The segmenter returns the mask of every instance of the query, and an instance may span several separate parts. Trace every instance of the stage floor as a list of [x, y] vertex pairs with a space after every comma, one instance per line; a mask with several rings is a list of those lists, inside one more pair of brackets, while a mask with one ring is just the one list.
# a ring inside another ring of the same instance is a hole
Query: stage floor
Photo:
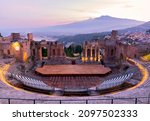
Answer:
[[101, 65], [46, 65], [42, 67], [36, 69], [36, 72], [43, 75], [103, 75], [108, 73], [112, 70], [109, 68], [105, 67]]

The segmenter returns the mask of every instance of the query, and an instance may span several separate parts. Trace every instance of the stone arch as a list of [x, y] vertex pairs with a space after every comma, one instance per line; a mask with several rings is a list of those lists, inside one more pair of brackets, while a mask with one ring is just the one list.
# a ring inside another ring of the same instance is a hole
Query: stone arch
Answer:
[[7, 52], [9, 56], [10, 54], [10, 50], [8, 48]]
[[92, 49], [92, 56], [95, 57], [95, 49]]
[[47, 47], [42, 47], [42, 57], [47, 57], [48, 55]]
[[53, 56], [57, 55], [56, 54], [56, 50], [54, 48], [53, 50]]
[[90, 49], [87, 49], [87, 57], [90, 57], [91, 53]]
[[111, 49], [111, 56], [115, 55], [114, 54], [114, 49]]
[[57, 50], [57, 56], [61, 56], [61, 51], [59, 47]]

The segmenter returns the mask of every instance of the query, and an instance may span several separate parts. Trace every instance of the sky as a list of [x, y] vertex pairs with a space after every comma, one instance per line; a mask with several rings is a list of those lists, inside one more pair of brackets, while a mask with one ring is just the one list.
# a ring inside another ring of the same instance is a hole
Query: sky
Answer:
[[24, 28], [43, 27], [47, 26], [58, 25], [75, 22], [77, 21], [86, 20], [86, 19], [99, 17], [103, 15], [107, 15], [115, 17], [132, 19], [144, 21], [150, 21], [150, 15], [149, 13], [150, 9], [149, 4], [150, 6], [150, 0], [0, 0], [0, 28], [2, 29], [15, 28]]

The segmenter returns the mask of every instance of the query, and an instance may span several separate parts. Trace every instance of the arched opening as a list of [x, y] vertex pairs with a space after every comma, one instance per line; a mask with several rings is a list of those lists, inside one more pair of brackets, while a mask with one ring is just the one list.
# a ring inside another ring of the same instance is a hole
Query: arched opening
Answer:
[[87, 57], [90, 57], [91, 54], [89, 53], [91, 53], [89, 48], [87, 51]]
[[114, 50], [112, 48], [111, 50], [111, 56], [115, 55], [114, 54]]
[[92, 52], [92, 56], [95, 57], [95, 49], [93, 49]]
[[60, 53], [60, 49], [57, 49], [57, 56], [61, 56]]
[[47, 52], [47, 48], [46, 47], [42, 47], [42, 57], [47, 57], [48, 56]]
[[53, 56], [57, 55], [56, 54], [55, 49], [53, 49]]
[[32, 54], [33, 52], [33, 56], [35, 56], [36, 52], [35, 54], [35, 49], [33, 49]]
[[10, 50], [7, 50], [8, 55], [10, 55]]

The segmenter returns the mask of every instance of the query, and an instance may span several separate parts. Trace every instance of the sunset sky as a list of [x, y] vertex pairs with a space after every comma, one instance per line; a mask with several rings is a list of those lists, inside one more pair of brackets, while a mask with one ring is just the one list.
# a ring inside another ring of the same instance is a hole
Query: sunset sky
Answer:
[[115, 17], [134, 19], [139, 20], [146, 21], [150, 21], [150, 15], [149, 13], [150, 9], [149, 4], [150, 6], [150, 0], [0, 0], [0, 27], [1, 29], [12, 28], [25, 28], [38, 27], [54, 25], [69, 23], [87, 19], [92, 18], [98, 17], [102, 15], [109, 15]]

